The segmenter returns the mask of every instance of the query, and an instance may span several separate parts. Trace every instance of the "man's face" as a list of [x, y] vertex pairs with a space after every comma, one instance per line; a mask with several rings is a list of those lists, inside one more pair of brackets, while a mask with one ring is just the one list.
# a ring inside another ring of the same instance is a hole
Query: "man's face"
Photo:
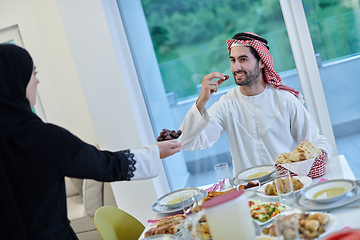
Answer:
[[236, 84], [240, 86], [250, 86], [260, 82], [262, 76], [261, 72], [264, 65], [261, 59], [258, 61], [251, 52], [250, 47], [240, 46], [236, 46], [231, 49], [229, 58], [231, 62], [231, 67]]

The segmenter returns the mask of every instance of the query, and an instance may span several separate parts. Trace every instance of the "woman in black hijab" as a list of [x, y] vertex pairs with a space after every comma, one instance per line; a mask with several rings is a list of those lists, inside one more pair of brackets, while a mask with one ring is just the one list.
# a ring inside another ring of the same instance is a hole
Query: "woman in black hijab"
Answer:
[[1, 188], [0, 203], [0, 213], [2, 220], [0, 235], [0, 239], [78, 239], [70, 226], [67, 216], [64, 176], [102, 181], [133, 180], [151, 178], [157, 175], [161, 159], [180, 151], [180, 144], [172, 142], [163, 142], [141, 149], [136, 150], [130, 149], [116, 152], [100, 151], [90, 145], [85, 143], [65, 129], [52, 124], [45, 123], [32, 112], [31, 108], [35, 103], [36, 87], [39, 82], [36, 76], [36, 71], [31, 57], [25, 49], [9, 44], [0, 44], [0, 184]]

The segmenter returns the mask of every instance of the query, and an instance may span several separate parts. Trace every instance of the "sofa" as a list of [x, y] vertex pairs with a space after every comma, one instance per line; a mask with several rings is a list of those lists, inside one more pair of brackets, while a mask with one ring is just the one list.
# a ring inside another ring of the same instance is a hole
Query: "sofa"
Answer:
[[71, 225], [77, 236], [81, 240], [101, 240], [94, 223], [94, 215], [97, 209], [105, 205], [116, 206], [116, 204], [110, 184], [88, 179], [80, 179], [65, 177], [65, 181], [67, 201], [67, 206], [68, 216]]

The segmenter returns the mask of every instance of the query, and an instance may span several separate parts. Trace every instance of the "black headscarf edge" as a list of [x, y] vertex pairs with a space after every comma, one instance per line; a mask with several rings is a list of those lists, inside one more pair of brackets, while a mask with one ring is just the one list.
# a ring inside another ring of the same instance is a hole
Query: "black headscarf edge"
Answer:
[[268, 45], [267, 47], [268, 42], [267, 40], [259, 36], [253, 34], [242, 32], [243, 33], [238, 33], [233, 36], [232, 39], [241, 40], [256, 40], [261, 41], [268, 50], [271, 48]]

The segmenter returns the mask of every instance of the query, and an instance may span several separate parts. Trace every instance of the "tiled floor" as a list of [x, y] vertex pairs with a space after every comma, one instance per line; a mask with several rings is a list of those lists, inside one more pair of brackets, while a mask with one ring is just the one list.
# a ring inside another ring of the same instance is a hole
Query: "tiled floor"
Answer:
[[[348, 162], [356, 178], [356, 179], [360, 179], [360, 133], [354, 133], [356, 134], [349, 135], [345, 137], [338, 138], [336, 139], [337, 145], [338, 155], [344, 155]], [[191, 175], [186, 185], [190, 187], [196, 186], [200, 186], [216, 182], [217, 181], [214, 169], [209, 171], [203, 172], [196, 174]], [[232, 166], [230, 170], [232, 177]]]

